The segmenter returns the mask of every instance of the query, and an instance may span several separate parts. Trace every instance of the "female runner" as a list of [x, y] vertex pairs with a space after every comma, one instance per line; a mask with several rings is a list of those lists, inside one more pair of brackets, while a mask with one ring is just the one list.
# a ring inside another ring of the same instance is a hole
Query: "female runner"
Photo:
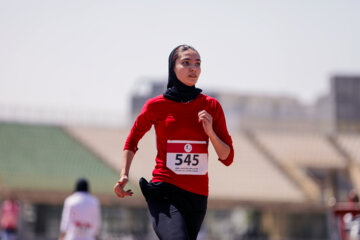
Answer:
[[201, 61], [199, 53], [193, 47], [186, 45], [180, 45], [171, 52], [169, 58], [169, 71], [167, 89], [163, 94], [148, 100], [136, 120], [125, 143], [123, 155], [122, 168], [119, 180], [114, 187], [114, 191], [119, 198], [133, 195], [132, 190], [124, 190], [128, 180], [130, 166], [137, 149], [138, 142], [151, 127], [155, 126], [157, 150], [156, 163], [151, 181], [147, 182], [144, 178], [140, 179], [140, 186], [148, 205], [149, 213], [156, 234], [162, 240], [196, 240], [197, 236], [206, 213], [208, 193], [208, 145], [210, 140], [221, 162], [227, 166], [232, 163], [234, 155], [232, 140], [227, 130], [225, 118], [221, 105], [216, 99], [201, 93], [201, 89], [195, 87], [201, 71]]

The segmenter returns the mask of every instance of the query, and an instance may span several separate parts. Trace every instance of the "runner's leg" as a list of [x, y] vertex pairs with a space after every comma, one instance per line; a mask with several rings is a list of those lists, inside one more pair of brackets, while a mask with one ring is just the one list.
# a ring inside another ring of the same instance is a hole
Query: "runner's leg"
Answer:
[[178, 208], [173, 205], [169, 199], [164, 199], [152, 197], [149, 197], [148, 202], [148, 206], [151, 219], [154, 230], [160, 240], [189, 240], [187, 229], [184, 218], [181, 212]]

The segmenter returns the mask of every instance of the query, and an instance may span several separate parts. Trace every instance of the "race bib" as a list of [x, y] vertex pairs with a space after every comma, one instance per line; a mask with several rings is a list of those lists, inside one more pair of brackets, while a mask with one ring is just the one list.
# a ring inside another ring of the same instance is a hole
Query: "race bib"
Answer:
[[208, 158], [207, 141], [197, 141], [175, 140], [167, 140], [167, 167], [177, 174], [186, 175], [205, 175], [208, 171]]

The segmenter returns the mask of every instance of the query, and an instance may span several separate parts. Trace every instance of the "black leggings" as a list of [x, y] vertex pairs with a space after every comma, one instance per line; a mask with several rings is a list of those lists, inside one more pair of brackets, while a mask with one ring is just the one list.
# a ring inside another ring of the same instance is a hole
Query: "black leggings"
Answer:
[[144, 195], [147, 200], [148, 207], [150, 216], [154, 230], [160, 240], [196, 240], [197, 236], [206, 213], [207, 205], [207, 196], [200, 195], [189, 192], [167, 183], [148, 183], [150, 186], [150, 190], [144, 194], [143, 186], [142, 188]]

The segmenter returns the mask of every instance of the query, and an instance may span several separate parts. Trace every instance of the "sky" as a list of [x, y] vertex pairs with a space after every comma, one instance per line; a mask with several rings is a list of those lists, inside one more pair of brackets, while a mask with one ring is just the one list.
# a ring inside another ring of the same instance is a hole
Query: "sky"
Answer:
[[305, 102], [309, 103], [329, 91], [329, 79], [336, 74], [354, 75], [360, 73], [360, 1], [354, 0], [271, 0], [201, 0], [195, 1], [181, 0], [134, 0], [130, 1], [116, 0], [0, 0], [0, 106], [17, 106], [58, 110], [81, 111], [124, 115], [128, 113], [131, 94], [138, 89], [144, 79], [167, 79], [167, 57], [175, 46], [185, 43], [194, 46], [200, 53], [202, 60], [202, 72], [197, 85], [205, 91], [217, 90], [241, 93], [276, 95], [282, 94], [294, 96]]

